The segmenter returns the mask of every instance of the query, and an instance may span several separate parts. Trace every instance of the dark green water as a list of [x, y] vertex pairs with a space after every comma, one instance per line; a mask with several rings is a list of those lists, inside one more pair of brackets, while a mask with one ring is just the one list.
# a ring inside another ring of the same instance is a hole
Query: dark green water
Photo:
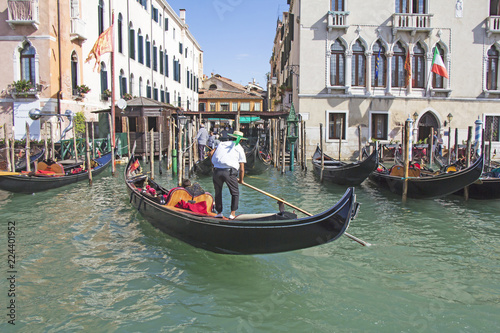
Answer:
[[[108, 170], [90, 187], [84, 182], [62, 189], [31, 195], [15, 195], [0, 191], [0, 332], [441, 332], [498, 332], [500, 325], [500, 202], [465, 201], [453, 196], [438, 200], [401, 202], [400, 198], [386, 191], [381, 192], [368, 181], [356, 189], [361, 211], [348, 232], [374, 245], [366, 248], [345, 237], [328, 244], [309, 249], [281, 254], [250, 256], [232, 256], [216, 254], [194, 248], [159, 232], [148, 224], [129, 204], [122, 176], [123, 167], [119, 167], [114, 178]], [[245, 178], [247, 182], [284, 199], [312, 213], [321, 211], [341, 197], [345, 188], [319, 183], [311, 171], [282, 174], [273, 169], [268, 174]], [[16, 221], [16, 317], [15, 326], [8, 324], [9, 288], [7, 233], [8, 221]], [[274, 201], [246, 187], [240, 187], [242, 194], [239, 213], [275, 211], [278, 207]], [[174, 183], [169, 172], [156, 179], [168, 187]], [[206, 190], [213, 191], [210, 178], [195, 178]], [[229, 211], [229, 194], [225, 192], [225, 214]]]

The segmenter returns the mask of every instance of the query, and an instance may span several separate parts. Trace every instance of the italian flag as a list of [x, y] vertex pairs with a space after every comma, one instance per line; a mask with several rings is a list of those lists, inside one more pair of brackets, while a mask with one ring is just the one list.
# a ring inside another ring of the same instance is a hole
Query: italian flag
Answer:
[[443, 77], [448, 78], [448, 74], [446, 68], [440, 55], [437, 47], [435, 47], [434, 54], [431, 67], [431, 71]]

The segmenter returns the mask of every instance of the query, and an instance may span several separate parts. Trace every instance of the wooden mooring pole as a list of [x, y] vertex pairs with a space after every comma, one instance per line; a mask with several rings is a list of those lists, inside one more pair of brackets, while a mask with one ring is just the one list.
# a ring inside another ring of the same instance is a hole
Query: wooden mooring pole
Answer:
[[320, 123], [320, 149], [322, 154], [321, 155], [321, 163], [320, 178], [320, 182], [323, 182], [324, 164], [324, 159], [323, 140], [323, 125], [324, 124]]
[[11, 154], [10, 147], [10, 140], [7, 135], [7, 127], [8, 126], [4, 125], [4, 139], [6, 146], [6, 153], [7, 167], [7, 171], [15, 171], [15, 167], [12, 166], [11, 163], [10, 152]]
[[92, 185], [92, 167], [90, 151], [89, 132], [89, 122], [86, 122], [85, 125], [85, 133], [86, 137], [85, 137], [86, 157], [86, 162], [88, 175], [89, 181], [89, 185]]
[[404, 155], [404, 177], [403, 188], [402, 199], [403, 203], [405, 203], [407, 199], [408, 184], [409, 162], [410, 147], [409, 142], [409, 138], [411, 125], [411, 121], [407, 120], [405, 123], [404, 134], [404, 150], [405, 148]]
[[26, 167], [26, 171], [29, 172], [31, 171], [31, 165], [30, 154], [31, 156], [30, 149], [30, 139], [31, 141], [30, 134], [30, 128], [28, 122], [26, 122], [26, 146], [25, 151]]
[[150, 178], [154, 180], [154, 130], [153, 127], [150, 131]]

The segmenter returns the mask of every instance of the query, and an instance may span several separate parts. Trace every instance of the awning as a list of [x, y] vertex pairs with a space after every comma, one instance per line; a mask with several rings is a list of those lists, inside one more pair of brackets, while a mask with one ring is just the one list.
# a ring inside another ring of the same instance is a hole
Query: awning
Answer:
[[240, 123], [248, 123], [255, 122], [260, 120], [260, 117], [256, 116], [240, 116]]

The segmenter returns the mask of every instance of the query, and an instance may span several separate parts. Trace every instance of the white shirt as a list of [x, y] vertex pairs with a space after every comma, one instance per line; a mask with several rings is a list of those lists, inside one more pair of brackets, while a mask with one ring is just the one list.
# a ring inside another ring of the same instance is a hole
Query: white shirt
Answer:
[[215, 168], [234, 168], [239, 171], [240, 163], [246, 163], [246, 156], [244, 150], [240, 144], [236, 145], [234, 141], [226, 141], [220, 143], [212, 157], [212, 162]]

